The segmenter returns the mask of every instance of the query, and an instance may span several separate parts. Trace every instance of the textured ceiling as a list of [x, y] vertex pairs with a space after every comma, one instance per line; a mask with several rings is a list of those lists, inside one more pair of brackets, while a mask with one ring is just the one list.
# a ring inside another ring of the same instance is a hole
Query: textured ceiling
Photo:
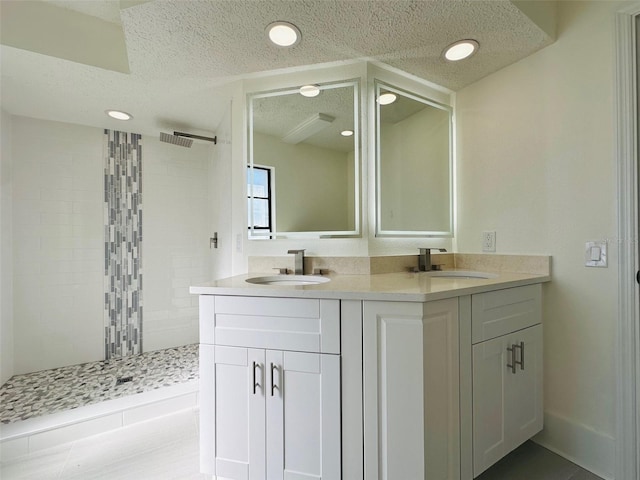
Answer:
[[[215, 76], [236, 75], [288, 67], [360, 58], [376, 58], [416, 75], [455, 90], [519, 58], [522, 52], [530, 53], [549, 43], [547, 35], [533, 23], [513, 4], [507, 1], [449, 0], [319, 0], [267, 1], [198, 1], [168, 0], [150, 3], [122, 11], [122, 19], [126, 34], [131, 70], [140, 74], [173, 78], [181, 76]], [[265, 26], [273, 20], [288, 20], [302, 31], [302, 42], [292, 49], [276, 48], [266, 44]], [[470, 37], [480, 41], [482, 52], [463, 64], [446, 63], [440, 56], [444, 47], [455, 41]]]
[[[203, 133], [214, 131], [228, 107], [229, 95], [223, 86], [245, 75], [285, 68], [354, 59], [375, 59], [453, 90], [457, 90], [550, 44], [553, 40], [512, 2], [505, 0], [164, 0], [147, 1], [126, 0], [52, 0], [47, 4], [72, 13], [78, 18], [98, 18], [122, 28], [130, 73], [121, 73], [36, 52], [41, 50], [17, 46], [1, 38], [2, 107], [10, 113], [108, 128], [122, 128], [155, 135], [161, 130], [180, 129]], [[276, 20], [287, 20], [297, 25], [302, 32], [302, 41], [292, 49], [280, 49], [266, 43], [265, 26]], [[444, 46], [463, 38], [474, 38], [480, 42], [480, 51], [468, 61], [447, 63], [440, 56]], [[108, 119], [103, 112], [110, 107], [131, 112], [136, 117], [125, 125]], [[6, 16], [7, 7], [17, 0], [1, 0], [0, 16]], [[37, 41], [39, 33], [26, 24], [22, 28]], [[66, 38], [74, 33], [68, 29], [59, 35]]]

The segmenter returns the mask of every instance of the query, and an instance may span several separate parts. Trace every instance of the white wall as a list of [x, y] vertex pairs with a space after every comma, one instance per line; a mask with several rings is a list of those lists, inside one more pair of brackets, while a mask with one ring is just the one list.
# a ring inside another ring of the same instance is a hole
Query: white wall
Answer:
[[[559, 2], [558, 41], [552, 45], [458, 92], [457, 97], [458, 147], [458, 250], [462, 252], [480, 252], [482, 230], [496, 230], [498, 253], [552, 254], [553, 280], [544, 290], [545, 394], [545, 431], [538, 440], [601, 475], [611, 478], [613, 470], [615, 380], [614, 349], [617, 311], [616, 172], [614, 153], [614, 13], [624, 2]], [[610, 239], [609, 268], [584, 268], [584, 247], [587, 240]]]
[[[13, 167], [13, 248], [14, 362], [15, 374], [104, 359], [103, 311], [104, 307], [103, 129], [20, 117], [11, 117], [13, 121], [11, 138]], [[198, 342], [197, 299], [188, 294], [189, 285], [210, 279], [209, 226], [211, 215], [209, 199], [209, 166], [215, 146], [197, 143], [190, 149], [159, 142], [157, 138], [144, 136], [143, 141], [143, 335], [143, 351]], [[2, 124], [3, 169], [5, 162], [5, 128]]]
[[12, 215], [12, 154], [11, 143], [12, 121], [11, 116], [0, 109], [0, 132], [1, 136], [0, 143], [0, 272], [0, 386], [13, 375], [14, 368], [13, 355], [13, 268]]
[[101, 359], [103, 355], [103, 265], [104, 261], [103, 232], [102, 129], [17, 117], [13, 117], [12, 148], [13, 154], [14, 330], [14, 352], [15, 374]]

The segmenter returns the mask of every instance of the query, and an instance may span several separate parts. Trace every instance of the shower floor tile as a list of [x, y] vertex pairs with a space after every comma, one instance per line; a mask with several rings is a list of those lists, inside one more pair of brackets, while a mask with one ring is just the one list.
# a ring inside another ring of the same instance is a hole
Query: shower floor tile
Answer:
[[35, 417], [72, 409], [108, 400], [187, 382], [198, 379], [198, 344], [149, 352], [139, 355], [106, 361], [93, 362], [14, 376], [0, 387], [0, 423], [7, 424]]

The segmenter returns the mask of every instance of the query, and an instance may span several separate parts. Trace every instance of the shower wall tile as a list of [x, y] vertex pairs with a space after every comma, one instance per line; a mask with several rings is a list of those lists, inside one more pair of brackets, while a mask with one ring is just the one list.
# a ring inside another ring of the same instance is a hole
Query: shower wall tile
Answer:
[[[105, 337], [104, 352], [106, 359], [125, 357], [143, 352], [143, 308], [144, 303], [143, 286], [143, 200], [142, 175], [143, 167], [141, 135], [111, 130], [104, 130], [104, 247], [104, 321]], [[77, 213], [92, 213], [89, 209]]]
[[216, 147], [196, 143], [190, 148], [183, 148], [162, 143], [155, 139], [145, 137], [145, 168], [142, 173], [145, 196], [145, 258], [145, 349], [154, 350], [198, 341], [198, 310], [193, 308], [192, 296], [187, 293], [190, 285], [208, 280], [211, 272], [209, 243], [212, 208], [208, 201], [209, 160]]
[[[101, 261], [101, 239], [91, 232], [101, 232], [102, 131], [94, 128], [15, 116], [12, 119], [13, 187], [14, 329], [14, 365], [16, 374], [102, 359], [101, 325], [91, 320], [83, 321], [80, 315], [86, 315], [88, 310], [74, 311], [75, 302], [89, 302], [84, 286], [102, 284], [102, 272], [86, 266], [86, 262], [93, 264]], [[100, 297], [97, 297], [96, 314], [101, 321]], [[74, 205], [76, 210], [81, 209], [88, 214], [74, 214]]]
[[28, 199], [39, 200], [41, 193], [41, 188], [39, 184], [34, 182], [19, 182], [14, 185], [13, 192], [13, 197], [17, 199]]
[[160, 327], [151, 323], [146, 326], [145, 343], [152, 345], [152, 348], [171, 348], [165, 345], [185, 345], [199, 341], [198, 334], [198, 327], [197, 323], [190, 322], [182, 324], [173, 324], [168, 327]]

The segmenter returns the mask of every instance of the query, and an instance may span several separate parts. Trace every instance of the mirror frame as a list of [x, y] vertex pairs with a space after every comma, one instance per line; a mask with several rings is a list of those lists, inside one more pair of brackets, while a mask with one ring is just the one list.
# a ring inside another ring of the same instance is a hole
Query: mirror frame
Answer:
[[[375, 237], [427, 237], [450, 238], [454, 236], [454, 171], [453, 136], [454, 129], [453, 118], [454, 110], [452, 106], [440, 103], [415, 93], [393, 86], [386, 82], [378, 79], [374, 79], [372, 102], [374, 114], [375, 170]], [[382, 89], [418, 101], [427, 105], [448, 112], [449, 118], [449, 230], [445, 231], [382, 230], [381, 225], [381, 186], [380, 121], [380, 104], [376, 101]]]
[[[353, 87], [354, 149], [354, 160], [353, 164], [354, 180], [354, 230], [283, 232], [278, 232], [274, 221], [273, 231], [269, 234], [256, 234], [252, 225], [248, 227], [248, 240], [268, 240], [284, 238], [338, 238], [361, 237], [361, 146], [362, 140], [361, 136], [360, 79], [352, 79], [343, 81], [320, 83], [316, 85], [322, 90], [327, 90], [348, 87]], [[295, 94], [299, 94], [300, 85], [297, 86], [274, 90], [248, 93], [246, 98], [247, 110], [247, 154], [248, 160], [246, 164], [252, 172], [254, 167], [253, 130], [253, 103], [255, 99], [274, 97]], [[247, 199], [253, 199], [253, 192], [247, 192]], [[252, 223], [249, 217], [247, 223]], [[252, 209], [248, 209], [250, 215]]]

